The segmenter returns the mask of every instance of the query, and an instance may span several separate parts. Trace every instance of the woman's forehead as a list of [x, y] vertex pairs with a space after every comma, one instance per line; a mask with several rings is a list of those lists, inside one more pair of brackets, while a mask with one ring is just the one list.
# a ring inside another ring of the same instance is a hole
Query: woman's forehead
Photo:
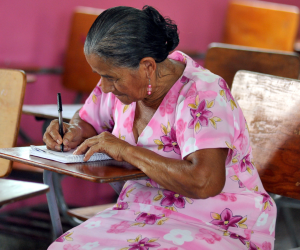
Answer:
[[112, 72], [117, 71], [117, 67], [116, 67], [108, 60], [107, 60], [104, 58], [94, 54], [91, 54], [86, 56], [87, 61], [91, 67], [93, 71], [95, 71], [98, 73], [103, 72], [103, 74], [107, 74], [108, 72]]
[[119, 77], [127, 75], [135, 76], [138, 70], [125, 67], [119, 67], [114, 65], [111, 61], [99, 56], [94, 54], [89, 54], [91, 55], [86, 55], [87, 62], [89, 63], [93, 71], [99, 74], [104, 77]]

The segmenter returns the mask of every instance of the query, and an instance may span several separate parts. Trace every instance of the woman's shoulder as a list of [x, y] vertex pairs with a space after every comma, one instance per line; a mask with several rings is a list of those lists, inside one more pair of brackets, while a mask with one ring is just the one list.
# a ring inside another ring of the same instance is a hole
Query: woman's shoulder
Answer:
[[201, 70], [194, 70], [188, 74], [187, 74], [181, 78], [185, 80], [185, 85], [181, 88], [178, 100], [178, 104], [186, 99], [193, 98], [197, 96], [205, 95], [217, 97], [219, 95], [224, 95], [223, 91], [224, 92], [230, 92], [225, 81], [219, 76], [214, 74], [206, 69], [202, 68]]
[[168, 57], [171, 59], [183, 62], [187, 65], [180, 79], [181, 83], [184, 85], [180, 91], [180, 99], [195, 95], [200, 91], [212, 91], [219, 92], [223, 87], [227, 85], [223, 79], [219, 76], [206, 69], [187, 55], [179, 51], [175, 51]]

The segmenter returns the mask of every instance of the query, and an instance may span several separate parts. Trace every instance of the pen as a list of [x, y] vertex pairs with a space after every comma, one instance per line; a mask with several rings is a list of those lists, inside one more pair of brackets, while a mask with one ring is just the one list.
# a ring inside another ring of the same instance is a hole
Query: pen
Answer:
[[[59, 92], [57, 95], [57, 102], [58, 110], [59, 126], [59, 135], [60, 133], [62, 140], [64, 135], [63, 132], [63, 125], [62, 110], [62, 106], [61, 95]], [[61, 145], [61, 152], [63, 152], [64, 148], [63, 142]]]

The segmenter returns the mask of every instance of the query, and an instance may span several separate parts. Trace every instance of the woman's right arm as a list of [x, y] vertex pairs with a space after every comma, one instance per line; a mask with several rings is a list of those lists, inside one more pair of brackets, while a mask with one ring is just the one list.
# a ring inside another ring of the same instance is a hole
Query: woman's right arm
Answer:
[[92, 125], [86, 122], [80, 118], [79, 113], [79, 109], [74, 115], [70, 122], [71, 123], [63, 123], [64, 137], [62, 139], [58, 131], [59, 126], [57, 119], [52, 121], [44, 133], [43, 140], [46, 144], [47, 148], [53, 150], [60, 151], [60, 146], [63, 141], [64, 147], [64, 151], [68, 151], [73, 148], [77, 147], [80, 144], [86, 139], [94, 136], [98, 134]]

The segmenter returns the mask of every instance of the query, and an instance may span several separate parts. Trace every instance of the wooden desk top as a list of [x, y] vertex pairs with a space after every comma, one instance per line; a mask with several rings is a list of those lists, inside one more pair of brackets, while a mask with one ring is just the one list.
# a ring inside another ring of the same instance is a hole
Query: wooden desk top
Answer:
[[[22, 109], [22, 113], [32, 115], [37, 117], [49, 119], [57, 119], [58, 117], [58, 112], [57, 105], [55, 104], [52, 104], [48, 105], [23, 105]], [[64, 123], [65, 122], [69, 122], [77, 110], [78, 110], [84, 105], [82, 104], [73, 104], [69, 105], [63, 105], [63, 113], [62, 111]]]
[[49, 191], [49, 187], [46, 185], [38, 183], [20, 181], [5, 179], [0, 179], [0, 207], [5, 204], [11, 203], [17, 201], [32, 197], [37, 195], [45, 193]]
[[146, 176], [143, 172], [138, 169], [130, 164], [125, 162], [120, 162], [113, 160], [99, 161], [83, 163], [79, 163], [65, 164], [29, 155], [30, 147], [17, 147], [13, 148], [0, 148], [0, 158], [9, 159], [7, 160], [15, 161], [28, 164], [36, 167], [55, 172], [79, 178], [94, 182], [105, 183], [125, 180], [141, 178]]

